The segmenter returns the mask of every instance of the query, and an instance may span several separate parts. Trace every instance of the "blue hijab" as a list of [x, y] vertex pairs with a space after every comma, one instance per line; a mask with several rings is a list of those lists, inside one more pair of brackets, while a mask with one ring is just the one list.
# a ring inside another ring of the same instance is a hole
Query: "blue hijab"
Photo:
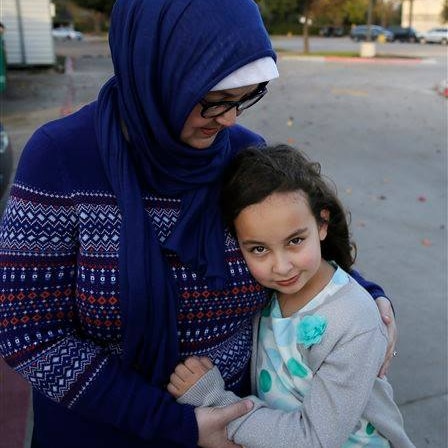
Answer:
[[[124, 337], [123, 358], [126, 364], [139, 368], [153, 384], [163, 385], [178, 361], [177, 318], [177, 295], [173, 279], [162, 251], [174, 251], [182, 261], [207, 279], [211, 288], [222, 288], [225, 283], [224, 254], [224, 234], [218, 204], [220, 177], [223, 169], [234, 155], [227, 130], [222, 130], [209, 148], [198, 150], [183, 144], [178, 138], [190, 112], [203, 96], [222, 79], [245, 64], [266, 56], [276, 58], [254, 0], [118, 0], [113, 9], [109, 39], [115, 75], [103, 87], [97, 100], [96, 131], [105, 169], [117, 199], [122, 219], [119, 256], [121, 309], [123, 314]], [[160, 195], [181, 198], [181, 211], [177, 224], [168, 239], [161, 245], [144, 207], [141, 192], [150, 190]], [[124, 138], [123, 125], [129, 135]]]

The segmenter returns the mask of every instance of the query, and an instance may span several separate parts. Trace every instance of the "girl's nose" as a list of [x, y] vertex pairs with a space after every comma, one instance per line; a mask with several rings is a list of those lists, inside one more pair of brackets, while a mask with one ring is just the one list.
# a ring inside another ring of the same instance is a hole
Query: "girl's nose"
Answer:
[[223, 114], [215, 118], [216, 121], [221, 125], [226, 127], [230, 127], [236, 123], [236, 119], [238, 115], [237, 111], [235, 107], [233, 107]]
[[291, 270], [293, 266], [292, 262], [291, 262], [287, 256], [281, 255], [277, 255], [275, 258], [272, 268], [273, 273], [274, 273], [278, 275], [287, 275]]

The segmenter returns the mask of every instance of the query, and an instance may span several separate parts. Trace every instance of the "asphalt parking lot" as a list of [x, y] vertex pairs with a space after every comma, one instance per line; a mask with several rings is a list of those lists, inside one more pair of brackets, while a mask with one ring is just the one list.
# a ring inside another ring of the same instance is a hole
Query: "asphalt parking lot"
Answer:
[[[301, 58], [293, 54], [280, 54], [279, 59], [280, 79], [269, 84], [269, 93], [260, 103], [241, 117], [241, 122], [264, 135], [269, 142], [285, 142], [298, 146], [322, 164], [322, 170], [336, 182], [341, 199], [351, 212], [353, 236], [358, 246], [357, 266], [367, 277], [383, 285], [394, 303], [400, 333], [398, 346], [399, 356], [394, 360], [389, 377], [405, 419], [407, 431], [417, 447], [447, 448], [447, 388], [447, 296], [447, 99], [438, 93], [438, 86], [448, 77], [446, 46], [393, 43], [378, 45], [378, 52], [391, 58], [374, 62]], [[96, 97], [100, 87], [113, 73], [106, 42], [88, 39], [82, 42], [58, 43], [56, 49], [60, 55], [67, 56], [64, 74], [53, 69], [13, 71], [9, 73], [8, 88], [2, 99], [2, 121], [10, 135], [16, 163], [27, 139], [40, 124], [72, 112]], [[311, 49], [337, 49], [347, 51], [358, 46], [348, 39], [320, 39], [312, 39]], [[301, 48], [301, 39], [273, 38], [277, 48]], [[0, 207], [6, 205], [3, 197]]]

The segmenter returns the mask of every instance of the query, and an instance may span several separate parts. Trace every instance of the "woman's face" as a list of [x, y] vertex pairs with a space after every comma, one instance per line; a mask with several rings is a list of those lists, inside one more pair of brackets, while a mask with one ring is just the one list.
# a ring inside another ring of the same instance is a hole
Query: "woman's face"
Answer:
[[[198, 103], [193, 109], [187, 118], [180, 135], [180, 140], [193, 148], [200, 149], [208, 148], [214, 141], [218, 133], [225, 128], [235, 124], [238, 113], [235, 107], [229, 110], [225, 113], [217, 117], [211, 118], [202, 118], [201, 113], [203, 106]], [[251, 85], [243, 87], [209, 92], [204, 98], [205, 102], [237, 101], [248, 95], [256, 89], [258, 85]]]

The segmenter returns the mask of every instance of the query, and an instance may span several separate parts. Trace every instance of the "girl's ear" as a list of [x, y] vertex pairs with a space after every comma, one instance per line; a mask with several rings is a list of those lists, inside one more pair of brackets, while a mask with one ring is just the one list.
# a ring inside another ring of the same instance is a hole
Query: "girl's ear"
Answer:
[[326, 209], [322, 209], [320, 213], [321, 221], [319, 227], [319, 237], [321, 241], [325, 240], [325, 239], [327, 235], [329, 219], [330, 219], [330, 211]]

